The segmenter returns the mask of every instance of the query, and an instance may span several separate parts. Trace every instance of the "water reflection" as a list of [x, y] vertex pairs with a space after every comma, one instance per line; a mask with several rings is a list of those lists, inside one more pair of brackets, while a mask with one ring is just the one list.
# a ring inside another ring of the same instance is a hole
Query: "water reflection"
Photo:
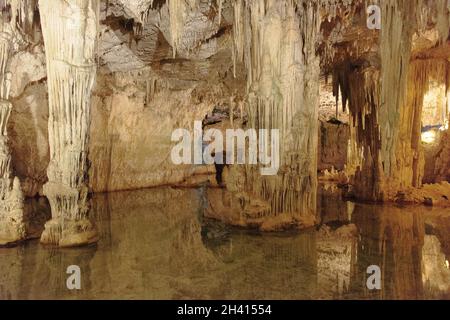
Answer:
[[[441, 249], [445, 232], [439, 229], [442, 224], [425, 221], [431, 216], [423, 207], [403, 208], [345, 203], [330, 195], [319, 197], [322, 224], [319, 230], [313, 229], [297, 234], [277, 234], [263, 235], [258, 233], [233, 229], [213, 221], [202, 219], [202, 212], [206, 201], [203, 190], [183, 190], [164, 188], [94, 196], [92, 213], [98, 225], [101, 238], [97, 245], [76, 249], [59, 249], [44, 247], [35, 241], [16, 248], [0, 249], [0, 299], [97, 299], [120, 298], [165, 299], [394, 299], [449, 298], [450, 271], [445, 265], [447, 257]], [[82, 273], [82, 290], [70, 292], [66, 287], [66, 267], [76, 264], [80, 266]], [[369, 291], [366, 286], [367, 267], [374, 264], [379, 265], [382, 271], [382, 291]]]
[[[391, 207], [383, 207], [371, 205], [364, 205], [356, 204], [353, 220], [358, 229], [359, 238], [356, 250], [356, 259], [353, 264], [354, 271], [351, 276], [351, 296], [363, 296], [372, 298], [391, 299], [419, 299], [424, 296], [421, 272], [422, 251], [425, 227], [422, 213], [418, 210], [410, 210], [405, 208]], [[366, 271], [369, 265], [376, 265], [382, 268], [382, 290], [368, 291], [366, 284], [367, 275]]]

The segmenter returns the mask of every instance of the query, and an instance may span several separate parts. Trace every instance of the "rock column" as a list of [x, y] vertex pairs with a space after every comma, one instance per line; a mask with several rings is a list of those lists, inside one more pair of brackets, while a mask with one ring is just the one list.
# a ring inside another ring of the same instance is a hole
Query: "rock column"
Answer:
[[88, 161], [87, 157], [90, 120], [91, 94], [96, 75], [96, 54], [99, 17], [99, 0], [39, 0], [41, 20], [46, 52], [49, 101], [49, 127], [50, 161], [48, 169], [48, 182], [44, 187], [44, 192], [51, 204], [52, 220], [47, 223], [41, 238], [41, 243], [63, 246], [85, 245], [97, 241], [97, 229], [88, 217], [88, 190], [87, 185]]
[[[319, 10], [320, 4], [311, 1], [239, 0], [234, 3], [235, 18], [233, 59], [235, 64], [240, 63], [246, 67], [248, 81], [246, 105], [249, 116], [249, 126], [253, 129], [280, 130], [280, 169], [275, 176], [261, 176], [260, 170], [254, 166], [248, 166], [245, 170], [243, 188], [247, 196], [243, 197], [244, 210], [254, 217], [283, 221], [295, 228], [302, 228], [314, 224], [316, 209], [318, 128], [319, 82], [320, 67], [315, 45], [319, 35], [320, 17]], [[251, 213], [253, 199], [261, 199], [267, 206]], [[275, 229], [287, 227], [278, 224]]]

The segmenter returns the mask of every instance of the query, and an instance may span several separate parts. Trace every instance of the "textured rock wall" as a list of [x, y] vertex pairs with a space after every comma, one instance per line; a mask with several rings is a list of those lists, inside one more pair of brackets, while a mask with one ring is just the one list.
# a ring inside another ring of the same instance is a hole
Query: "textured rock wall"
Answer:
[[436, 140], [432, 143], [424, 145], [424, 149], [426, 162], [425, 170], [425, 183], [437, 183], [441, 182], [446, 181], [450, 182], [450, 135], [448, 129], [447, 131], [436, 132]]
[[184, 128], [193, 132], [194, 121], [202, 121], [207, 113], [213, 108], [214, 102], [207, 97], [202, 101], [198, 101], [200, 92], [211, 94], [223, 95], [221, 86], [205, 88], [194, 86], [181, 91], [171, 91], [163, 87], [159, 89], [147, 104], [142, 82], [134, 81], [133, 75], [122, 74], [115, 76], [105, 76], [98, 81], [105, 86], [98, 85], [94, 97], [92, 116], [93, 125], [91, 129], [89, 151], [89, 159], [91, 163], [90, 174], [90, 184], [92, 191], [98, 192], [135, 189], [165, 185], [180, 184], [187, 178], [195, 173], [198, 167], [189, 165], [176, 166], [172, 163], [170, 155], [174, 144], [171, 140], [172, 131], [178, 128]]

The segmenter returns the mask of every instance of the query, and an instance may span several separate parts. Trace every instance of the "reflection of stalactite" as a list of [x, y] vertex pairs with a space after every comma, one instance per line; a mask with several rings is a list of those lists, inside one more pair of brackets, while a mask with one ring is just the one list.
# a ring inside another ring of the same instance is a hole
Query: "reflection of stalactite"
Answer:
[[41, 18], [46, 50], [50, 116], [49, 123], [50, 161], [48, 172], [49, 181], [43, 189], [51, 204], [53, 220], [48, 223], [41, 242], [63, 245], [74, 245], [88, 243], [96, 240], [95, 228], [87, 218], [88, 207], [87, 202], [87, 154], [88, 136], [90, 121], [90, 97], [96, 74], [95, 56], [99, 14], [99, 0], [81, 1], [76, 0], [64, 1], [59, 0], [54, 2], [40, 1]]
[[249, 127], [259, 129], [280, 129], [280, 154], [281, 168], [278, 176], [262, 177], [256, 167], [246, 167], [246, 191], [261, 198], [270, 203], [270, 210], [266, 210], [263, 214], [277, 215], [281, 213], [300, 215], [314, 215], [316, 204], [317, 121], [319, 61], [315, 51], [316, 38], [319, 32], [319, 22], [318, 4], [308, 1], [269, 1], [265, 0], [249, 1], [235, 1], [234, 8], [235, 18], [233, 59], [235, 65], [243, 62], [246, 68], [248, 83], [248, 99], [246, 104], [249, 116]]

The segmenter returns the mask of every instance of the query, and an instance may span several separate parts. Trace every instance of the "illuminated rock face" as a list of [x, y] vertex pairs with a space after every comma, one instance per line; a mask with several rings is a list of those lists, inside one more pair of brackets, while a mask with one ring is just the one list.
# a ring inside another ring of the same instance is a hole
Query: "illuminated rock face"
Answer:
[[72, 246], [90, 243], [97, 240], [97, 235], [95, 227], [88, 218], [88, 196], [87, 180], [88, 164], [87, 160], [88, 140], [88, 135], [90, 124], [91, 92], [94, 84], [96, 73], [96, 63], [95, 59], [99, 18], [99, 1], [95, 0], [86, 1], [74, 0], [67, 1], [60, 0], [56, 1], [40, 1], [40, 12], [46, 52], [49, 101], [49, 130], [50, 162], [47, 172], [49, 181], [44, 187], [44, 192], [50, 202], [52, 211], [52, 220], [48, 222], [41, 238], [41, 243], [63, 246]]
[[12, 108], [12, 104], [9, 100], [10, 96], [11, 82], [12, 75], [9, 69], [10, 58], [14, 50], [15, 35], [16, 31], [14, 25], [6, 21], [6, 17], [0, 17], [0, 245], [16, 242], [26, 238], [26, 232], [23, 220], [23, 195], [18, 178], [13, 176], [12, 168], [11, 153], [8, 145], [9, 141], [7, 130], [7, 126]]

